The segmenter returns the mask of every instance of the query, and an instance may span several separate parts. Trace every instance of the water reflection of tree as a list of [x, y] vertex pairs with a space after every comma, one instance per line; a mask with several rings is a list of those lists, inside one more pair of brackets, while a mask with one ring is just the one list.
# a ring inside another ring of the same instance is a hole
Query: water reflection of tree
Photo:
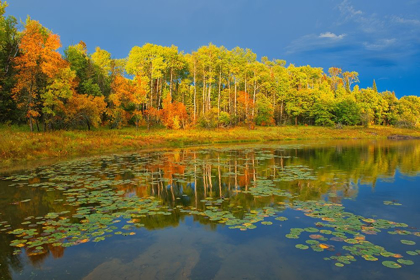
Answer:
[[[198, 149], [181, 149], [171, 152], [146, 154], [121, 158], [114, 162], [98, 161], [92, 163], [100, 165], [100, 169], [105, 171], [112, 167], [118, 167], [118, 173], [111, 177], [101, 173], [96, 176], [101, 179], [118, 181], [131, 180], [130, 184], [122, 183], [114, 186], [115, 191], [124, 191], [126, 196], [148, 197], [153, 196], [160, 200], [160, 204], [169, 208], [173, 213], [169, 216], [160, 215], [148, 216], [141, 219], [146, 229], [153, 230], [170, 226], [175, 227], [188, 215], [180, 211], [177, 206], [190, 207], [203, 212], [206, 208], [205, 198], [223, 199], [219, 205], [221, 210], [231, 211], [240, 218], [250, 211], [268, 206], [284, 203], [288, 200], [316, 200], [331, 192], [338, 194], [328, 199], [334, 202], [340, 202], [342, 198], [357, 196], [360, 183], [375, 186], [378, 178], [394, 178], [397, 170], [407, 175], [416, 175], [420, 170], [420, 144], [413, 142], [378, 142], [367, 144], [342, 144], [322, 145], [318, 147], [284, 148], [269, 145], [256, 150], [242, 147], [230, 149], [211, 148], [204, 152]], [[11, 228], [17, 228], [29, 216], [43, 216], [50, 212], [58, 212], [69, 210], [68, 206], [56, 202], [64, 198], [63, 192], [56, 190], [50, 191], [23, 187], [17, 188], [6, 188], [1, 197], [0, 213], [6, 213], [1, 217], [11, 222]], [[276, 196], [259, 197], [243, 193], [255, 187], [260, 180], [275, 180], [281, 178], [283, 169], [292, 166], [307, 166], [316, 174], [317, 180], [299, 180], [274, 182], [275, 187], [296, 195], [292, 199]], [[9, 267], [15, 270], [21, 269], [20, 258], [13, 255], [13, 248], [9, 246], [12, 237], [1, 232], [0, 237], [0, 259], [2, 264], [7, 264], [0, 267], [2, 275], [10, 275]], [[39, 265], [51, 254], [55, 259], [64, 255], [64, 248], [45, 245], [45, 254], [33, 254], [31, 249], [24, 250], [33, 266]], [[193, 219], [203, 225], [207, 225], [212, 229], [216, 229], [217, 225], [205, 216], [195, 215]], [[30, 198], [31, 202], [12, 204]], [[36, 227], [42, 232], [42, 224]], [[76, 212], [70, 209], [69, 216]]]

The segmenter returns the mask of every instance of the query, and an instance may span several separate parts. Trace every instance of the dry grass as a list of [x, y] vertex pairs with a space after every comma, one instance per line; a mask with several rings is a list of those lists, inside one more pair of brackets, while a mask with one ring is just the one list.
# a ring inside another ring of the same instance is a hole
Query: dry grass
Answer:
[[328, 139], [382, 139], [392, 134], [420, 136], [420, 130], [402, 129], [397, 128], [376, 126], [368, 128], [356, 127], [348, 127], [343, 129], [303, 126], [289, 126], [287, 127], [259, 127], [253, 131], [242, 127], [227, 129], [206, 130], [202, 129], [178, 130], [154, 129], [148, 131], [144, 129], [126, 128], [118, 130], [101, 129], [94, 131], [57, 131], [44, 133], [40, 132], [30, 133], [25, 127], [0, 127], [0, 167], [10, 166], [17, 163], [30, 162], [41, 159], [56, 158], [64, 158], [76, 156], [101, 154], [105, 153], [134, 151], [148, 148], [165, 147], [180, 147], [190, 145], [217, 143], [259, 142], [270, 141], [293, 140]]

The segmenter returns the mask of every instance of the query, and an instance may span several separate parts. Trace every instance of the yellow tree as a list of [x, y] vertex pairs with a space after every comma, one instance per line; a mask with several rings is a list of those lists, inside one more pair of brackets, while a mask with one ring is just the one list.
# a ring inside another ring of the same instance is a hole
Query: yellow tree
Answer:
[[142, 104], [144, 107], [147, 103], [147, 94], [146, 87], [140, 76], [141, 75], [137, 75], [135, 79], [135, 83], [134, 88], [130, 97], [132, 102], [135, 106], [134, 116], [135, 118], [136, 128], [138, 128], [139, 124], [142, 119], [142, 115], [141, 108]]
[[65, 116], [59, 116], [60, 113], [64, 113], [64, 109], [65, 103], [71, 97], [75, 90], [76, 82], [75, 84], [74, 80], [76, 76], [75, 72], [70, 69], [70, 67], [66, 67], [61, 69], [59, 73], [55, 77], [52, 81], [41, 94], [42, 106], [42, 111], [44, 115], [45, 124], [51, 129], [55, 120], [63, 120]]

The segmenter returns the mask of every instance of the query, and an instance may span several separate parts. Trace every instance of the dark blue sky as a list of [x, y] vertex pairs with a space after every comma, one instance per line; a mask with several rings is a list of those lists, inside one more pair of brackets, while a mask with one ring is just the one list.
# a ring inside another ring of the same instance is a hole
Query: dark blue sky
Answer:
[[395, 90], [398, 96], [409, 95], [420, 95], [420, 0], [299, 0], [291, 1], [269, 0], [177, 0], [70, 0], [9, 0], [9, 7], [7, 13], [23, 20], [29, 15], [60, 36], [64, 47], [82, 40], [87, 43], [90, 52], [97, 46], [111, 52], [114, 58], [126, 57], [133, 46], [151, 43], [169, 46], [173, 44], [188, 53], [210, 42], [230, 48], [237, 46], [252, 49], [259, 57], [266, 56], [285, 60], [296, 65], [309, 65], [326, 69], [332, 66], [341, 67], [345, 71], [356, 71], [360, 73], [361, 87], [371, 86], [372, 80], [376, 78], [379, 90]]

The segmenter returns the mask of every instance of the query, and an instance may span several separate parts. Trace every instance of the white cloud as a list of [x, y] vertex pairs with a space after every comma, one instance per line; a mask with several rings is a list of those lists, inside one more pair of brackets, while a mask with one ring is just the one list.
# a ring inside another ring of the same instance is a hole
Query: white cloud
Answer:
[[420, 25], [420, 20], [414, 19], [407, 19], [395, 16], [393, 16], [392, 19], [395, 23], [405, 24]]
[[394, 38], [390, 39], [382, 39], [372, 43], [365, 42], [363, 43], [366, 49], [369, 50], [377, 51], [385, 49], [395, 44], [398, 41]]
[[357, 16], [360, 16], [364, 13], [360, 10], [357, 10], [350, 4], [348, 0], [344, 0], [338, 7], [339, 11], [340, 9], [341, 14], [345, 16], [345, 20], [347, 20]]
[[292, 41], [286, 49], [288, 54], [298, 52], [327, 48], [331, 47], [342, 46], [345, 42], [344, 38], [346, 34], [337, 35], [331, 32], [326, 32], [319, 35], [313, 34], [309, 34], [301, 37], [296, 40]]
[[325, 32], [327, 33], [321, 33], [319, 36], [319, 38], [328, 38], [336, 40], [340, 40], [344, 38], [347, 35], [345, 34], [337, 35], [333, 33], [329, 32]]
[[357, 24], [358, 28], [365, 33], [371, 33], [378, 32], [384, 29], [385, 23], [383, 19], [379, 18], [377, 14], [372, 14], [368, 15], [360, 10], [355, 9], [349, 0], [344, 0], [338, 7], [341, 14], [340, 20], [339, 20], [338, 24], [341, 25], [347, 22], [352, 22]]

